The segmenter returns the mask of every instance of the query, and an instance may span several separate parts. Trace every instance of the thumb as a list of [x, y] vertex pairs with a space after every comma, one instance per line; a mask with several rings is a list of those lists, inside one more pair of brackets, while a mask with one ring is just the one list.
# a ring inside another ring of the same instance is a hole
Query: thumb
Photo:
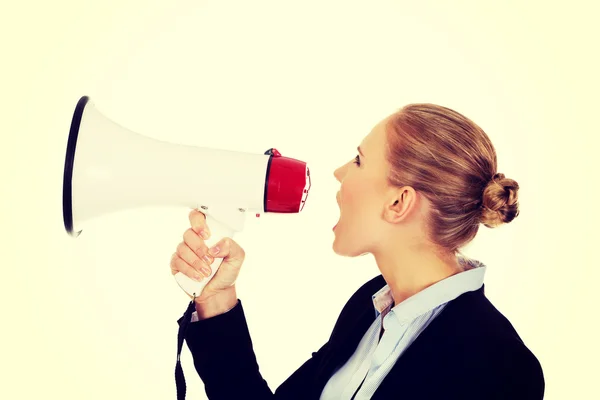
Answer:
[[240, 268], [245, 258], [245, 252], [239, 244], [233, 239], [228, 237], [224, 237], [216, 243], [209, 249], [209, 253], [212, 257], [217, 258], [223, 258], [223, 263], [226, 263], [236, 268]]

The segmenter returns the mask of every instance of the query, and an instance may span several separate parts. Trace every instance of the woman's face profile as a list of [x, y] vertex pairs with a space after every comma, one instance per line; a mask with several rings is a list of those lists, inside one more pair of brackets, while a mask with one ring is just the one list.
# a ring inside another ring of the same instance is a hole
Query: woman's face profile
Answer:
[[389, 187], [386, 179], [389, 168], [385, 158], [386, 134], [385, 128], [386, 118], [377, 124], [363, 140], [355, 157], [334, 171], [334, 176], [341, 184], [337, 199], [340, 209], [340, 219], [334, 231], [335, 237], [333, 247], [336, 254], [353, 257], [371, 251], [372, 247], [377, 243], [381, 235], [382, 213], [384, 209], [386, 200], [385, 196]]

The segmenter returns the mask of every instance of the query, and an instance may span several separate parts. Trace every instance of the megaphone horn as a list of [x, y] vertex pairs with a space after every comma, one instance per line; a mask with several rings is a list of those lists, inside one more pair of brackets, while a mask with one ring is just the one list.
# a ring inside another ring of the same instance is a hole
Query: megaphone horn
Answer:
[[[120, 210], [148, 206], [182, 206], [199, 210], [205, 213], [212, 237], [205, 242], [209, 246], [226, 236], [230, 237], [243, 230], [246, 211], [261, 213], [298, 213], [303, 209], [310, 187], [310, 172], [305, 162], [283, 156], [274, 147], [261, 154], [249, 153], [171, 143], [150, 138], [131, 131], [112, 121], [99, 112], [87, 96], [83, 96], [78, 101], [72, 118], [66, 150], [63, 184], [63, 217], [65, 229], [70, 236], [77, 237], [82, 233], [82, 224], [91, 219]], [[174, 276], [182, 289], [192, 296], [198, 296], [206, 284], [217, 271], [223, 259], [214, 259], [211, 276], [199, 283], [180, 272]]]

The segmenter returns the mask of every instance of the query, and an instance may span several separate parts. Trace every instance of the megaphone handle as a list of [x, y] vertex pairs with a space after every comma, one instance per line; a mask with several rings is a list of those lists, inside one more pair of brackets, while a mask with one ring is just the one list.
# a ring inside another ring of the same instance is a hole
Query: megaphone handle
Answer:
[[[193, 297], [198, 297], [204, 288], [217, 272], [224, 258], [215, 258], [213, 263], [211, 265], [211, 274], [200, 282], [193, 279], [181, 272], [176, 273], [174, 276], [181, 289], [185, 291], [189, 295]], [[224, 237], [233, 237], [234, 230], [216, 220], [207, 211], [206, 216], [206, 222], [211, 232], [211, 235], [209, 239], [204, 241], [209, 248]]]

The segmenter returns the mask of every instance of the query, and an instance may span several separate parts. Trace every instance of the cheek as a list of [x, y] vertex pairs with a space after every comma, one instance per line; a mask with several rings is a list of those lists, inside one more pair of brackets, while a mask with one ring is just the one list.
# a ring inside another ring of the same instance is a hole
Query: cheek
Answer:
[[334, 235], [335, 239], [333, 243], [333, 248], [336, 254], [352, 257], [355, 257], [372, 251], [378, 243], [380, 234], [380, 230], [377, 223], [375, 204], [372, 194], [367, 193], [363, 190], [349, 190], [340, 196], [342, 204], [340, 221]]
[[358, 193], [356, 189], [351, 183], [341, 189], [340, 197], [341, 203], [341, 209], [343, 213], [355, 213], [355, 205], [360, 201]]
[[349, 185], [342, 190], [341, 195], [341, 202], [342, 206], [341, 209], [345, 219], [362, 219], [360, 220], [370, 219], [370, 217], [373, 213], [375, 201], [373, 189], [362, 185], [354, 184], [356, 185]]

